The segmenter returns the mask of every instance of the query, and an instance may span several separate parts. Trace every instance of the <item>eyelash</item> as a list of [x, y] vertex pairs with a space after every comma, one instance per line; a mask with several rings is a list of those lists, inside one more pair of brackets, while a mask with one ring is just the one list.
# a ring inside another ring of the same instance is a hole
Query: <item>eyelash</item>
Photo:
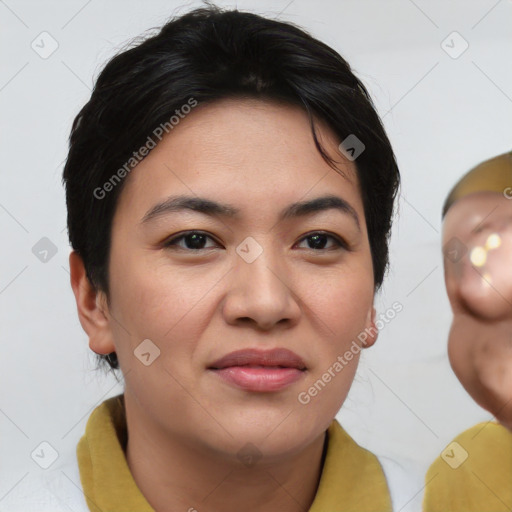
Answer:
[[[164, 242], [163, 246], [170, 249], [177, 247], [182, 250], [190, 252], [197, 252], [207, 250], [212, 248], [190, 249], [177, 246], [177, 242], [193, 234], [202, 235], [213, 240], [214, 240], [211, 236], [204, 232], [195, 230], [189, 230]], [[316, 235], [320, 235], [331, 239], [336, 243], [336, 247], [328, 249], [307, 249], [316, 252], [323, 252], [331, 250], [342, 249], [349, 251], [350, 249], [349, 245], [340, 237], [321, 231], [314, 231], [301, 238], [300, 242], [301, 242]]]

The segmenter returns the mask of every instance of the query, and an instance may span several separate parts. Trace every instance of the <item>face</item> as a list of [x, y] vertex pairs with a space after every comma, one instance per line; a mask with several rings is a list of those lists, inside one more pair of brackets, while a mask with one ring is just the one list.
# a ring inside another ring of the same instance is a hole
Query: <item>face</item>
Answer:
[[[100, 326], [89, 326], [90, 347], [98, 353], [116, 352], [125, 378], [125, 401], [142, 413], [131, 420], [150, 424], [190, 445], [233, 457], [247, 442], [255, 443], [268, 458], [304, 448], [326, 429], [341, 406], [354, 379], [359, 353], [353, 342], [362, 345], [357, 336], [375, 324], [373, 268], [362, 201], [354, 164], [337, 152], [339, 141], [323, 124], [318, 126], [319, 141], [339, 163], [343, 175], [329, 167], [315, 148], [306, 114], [296, 108], [252, 100], [224, 100], [208, 105], [200, 105], [174, 128], [128, 176], [113, 219], [109, 274], [111, 303], [109, 311], [103, 300], [106, 322]], [[182, 195], [196, 201], [196, 206], [176, 203], [171, 200]], [[301, 205], [329, 195], [332, 200]], [[367, 347], [375, 341], [376, 334], [366, 336]], [[323, 383], [307, 393], [320, 378]], [[197, 203], [199, 197], [213, 203]]]
[[[512, 316], [512, 267], [510, 263], [512, 256], [512, 200], [497, 192], [485, 192], [472, 193], [457, 201], [448, 211], [445, 217], [443, 228], [443, 246], [448, 247], [452, 254], [447, 254], [445, 260], [445, 275], [447, 288], [452, 306], [455, 312], [464, 311], [481, 319], [497, 320]], [[452, 242], [446, 246], [455, 236], [462, 244]], [[459, 254], [454, 253], [458, 248]]]
[[490, 411], [505, 425], [512, 429], [512, 220], [512, 201], [499, 192], [476, 192], [460, 199], [447, 211], [443, 227], [443, 240], [446, 287], [454, 315], [449, 341], [448, 350], [452, 366], [462, 384], [479, 404]]

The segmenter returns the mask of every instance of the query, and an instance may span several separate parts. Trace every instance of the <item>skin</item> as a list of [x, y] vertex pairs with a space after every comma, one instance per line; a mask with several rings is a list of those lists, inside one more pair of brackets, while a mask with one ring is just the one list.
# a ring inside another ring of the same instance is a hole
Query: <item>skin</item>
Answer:
[[[503, 425], [512, 431], [512, 269], [510, 262], [512, 251], [512, 201], [499, 192], [482, 191], [470, 194], [456, 201], [447, 212], [443, 226], [443, 246], [445, 250], [444, 266], [446, 286], [454, 317], [450, 331], [448, 345], [449, 358], [453, 369], [463, 386], [478, 404], [493, 414]], [[446, 244], [456, 236], [467, 250], [464, 255], [452, 253], [449, 259]], [[497, 234], [501, 245], [492, 248]]]
[[[112, 305], [108, 308], [104, 293], [95, 291], [87, 280], [82, 261], [74, 251], [70, 256], [71, 281], [82, 326], [89, 336], [89, 348], [102, 355], [116, 350], [125, 380], [125, 399], [129, 436], [126, 457], [135, 482], [155, 510], [243, 511], [296, 511], [308, 509], [314, 499], [321, 472], [325, 432], [347, 396], [356, 371], [359, 353], [306, 406], [298, 402], [298, 394], [313, 385], [365, 329], [375, 328], [373, 267], [362, 201], [354, 163], [345, 159], [337, 150], [340, 140], [325, 126], [317, 121], [317, 136], [345, 176], [329, 167], [315, 148], [306, 114], [298, 108], [250, 99], [230, 99], [196, 107], [128, 176], [113, 219], [109, 277]], [[240, 348], [288, 348], [300, 356], [308, 367], [299, 381], [277, 392], [244, 391], [228, 384], [206, 368], [217, 359]], [[239, 218], [211, 216], [189, 210], [165, 214], [145, 224], [140, 220], [160, 200], [178, 194], [205, 197], [240, 208]], [[327, 195], [336, 195], [350, 204], [359, 219], [359, 227], [349, 214], [333, 209], [278, 221], [278, 213], [289, 204]], [[162, 351], [150, 366], [144, 366], [133, 352], [143, 339], [150, 339]], [[184, 239], [166, 248], [163, 243], [186, 230], [199, 230], [208, 234], [199, 250]], [[249, 264], [235, 250], [247, 236], [253, 237], [264, 251]], [[336, 239], [324, 238], [324, 249], [315, 249], [308, 236], [321, 230], [345, 240], [351, 250], [337, 246]], [[254, 444], [261, 458], [249, 468], [236, 455], [248, 442]], [[366, 348], [376, 342], [376, 334], [366, 339]]]

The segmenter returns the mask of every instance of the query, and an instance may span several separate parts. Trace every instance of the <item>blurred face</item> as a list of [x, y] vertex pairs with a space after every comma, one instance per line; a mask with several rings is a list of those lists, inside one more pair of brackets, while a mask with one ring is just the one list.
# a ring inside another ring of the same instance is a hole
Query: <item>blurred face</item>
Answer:
[[476, 401], [491, 412], [505, 425], [512, 429], [512, 220], [512, 200], [506, 198], [502, 193], [485, 191], [471, 194], [460, 199], [450, 207], [445, 217], [443, 228], [443, 240], [446, 287], [454, 315], [448, 346], [451, 364], [460, 381]]
[[[253, 100], [224, 100], [194, 109], [131, 173], [121, 195], [113, 221], [109, 269], [111, 294], [108, 342], [91, 340], [90, 347], [101, 354], [116, 350], [124, 376], [127, 410], [136, 411], [128, 420], [150, 425], [190, 446], [233, 457], [248, 441], [254, 443], [269, 458], [305, 447], [327, 428], [348, 394], [360, 355], [353, 342], [361, 332], [372, 326], [374, 287], [372, 262], [363, 207], [354, 164], [344, 159], [337, 150], [339, 142], [327, 128], [319, 126], [319, 140], [340, 163], [344, 176], [330, 168], [315, 148], [306, 114], [297, 109]], [[323, 385], [307, 392], [321, 378]], [[342, 357], [351, 348], [352, 358]], [[369, 346], [376, 337], [367, 336]]]

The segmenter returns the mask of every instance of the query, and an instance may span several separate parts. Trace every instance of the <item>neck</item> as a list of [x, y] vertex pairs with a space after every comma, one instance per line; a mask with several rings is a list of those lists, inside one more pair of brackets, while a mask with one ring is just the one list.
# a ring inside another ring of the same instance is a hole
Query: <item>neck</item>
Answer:
[[270, 462], [260, 459], [253, 465], [245, 465], [235, 458], [225, 457], [211, 449], [190, 444], [189, 439], [171, 435], [149, 421], [144, 411], [138, 410], [136, 401], [125, 395], [126, 414], [129, 432], [126, 450], [127, 463], [138, 487], [148, 502], [156, 512], [186, 511], [191, 512], [212, 512], [220, 510], [224, 512], [261, 512], [271, 510], [283, 512], [306, 512], [313, 502], [318, 486], [325, 456], [326, 436], [325, 431], [301, 451], [285, 457], [281, 460], [275, 458]]

